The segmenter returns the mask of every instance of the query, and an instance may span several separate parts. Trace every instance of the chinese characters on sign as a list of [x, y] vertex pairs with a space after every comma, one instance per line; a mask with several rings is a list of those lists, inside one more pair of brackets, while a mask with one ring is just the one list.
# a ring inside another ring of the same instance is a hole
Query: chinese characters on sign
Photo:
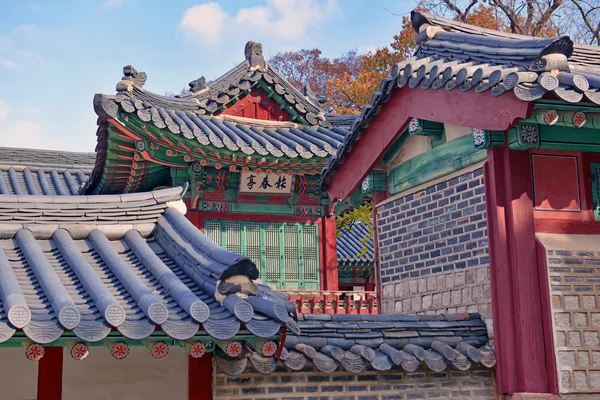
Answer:
[[268, 174], [264, 173], [246, 172], [242, 172], [240, 180], [240, 193], [262, 194], [267, 195], [271, 194], [278, 195], [282, 195], [291, 194], [292, 189], [293, 177], [288, 175]]

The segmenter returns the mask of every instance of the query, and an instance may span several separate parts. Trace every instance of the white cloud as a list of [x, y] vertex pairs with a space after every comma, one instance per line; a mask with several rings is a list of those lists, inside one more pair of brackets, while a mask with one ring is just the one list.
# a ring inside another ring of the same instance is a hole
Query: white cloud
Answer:
[[186, 10], [178, 26], [187, 36], [205, 46], [216, 47], [223, 41], [225, 36], [235, 35], [238, 31], [257, 32], [262, 35], [286, 39], [296, 39], [306, 34], [308, 28], [315, 26], [336, 15], [338, 8], [337, 0], [267, 0], [267, 5], [239, 9], [235, 15], [229, 14], [217, 3], [205, 3], [194, 6]]
[[102, 6], [101, 8], [103, 9], [112, 8], [118, 8], [122, 7], [125, 3], [129, 2], [131, 0], [107, 0]]
[[4, 67], [4, 68], [12, 70], [16, 70], [18, 67], [18, 65], [12, 61], [9, 60], [4, 58], [0, 57], [0, 67]]
[[13, 147], [41, 148], [54, 149], [58, 148], [59, 144], [44, 135], [44, 127], [37, 123], [25, 120], [20, 120], [6, 126], [0, 126], [0, 146]]
[[230, 16], [223, 10], [219, 4], [215, 3], [207, 3], [205, 4], [197, 5], [187, 9], [178, 25], [181, 30], [185, 32], [188, 37], [206, 46], [216, 46], [220, 43], [220, 39], [225, 25], [230, 20]]
[[35, 34], [40, 33], [40, 30], [38, 26], [34, 24], [24, 24], [16, 27], [11, 31], [11, 35], [20, 35]]
[[8, 116], [11, 112], [11, 109], [9, 105], [5, 102], [1, 100], [0, 101], [0, 121], [8, 117]]

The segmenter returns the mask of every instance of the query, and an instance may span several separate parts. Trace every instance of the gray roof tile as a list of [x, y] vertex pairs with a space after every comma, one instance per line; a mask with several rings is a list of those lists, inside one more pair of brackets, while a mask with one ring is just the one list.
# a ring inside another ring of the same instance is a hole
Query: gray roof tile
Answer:
[[[382, 83], [389, 81], [394, 83], [391, 87], [420, 87], [426, 90], [454, 90], [484, 92], [489, 90], [493, 96], [500, 96], [512, 90], [521, 101], [535, 101], [548, 93], [553, 94], [566, 102], [575, 103], [585, 99], [600, 105], [600, 47], [574, 44], [568, 36], [553, 38], [537, 38], [483, 29], [414, 10], [410, 15], [415, 31], [425, 28], [417, 37], [418, 48], [413, 56], [394, 66], [391, 78], [386, 78]], [[369, 125], [374, 115], [373, 111], [380, 109], [389, 97], [389, 91], [384, 95], [378, 92], [373, 95], [369, 104], [365, 106], [360, 119], [355, 121], [337, 153], [329, 159], [328, 164], [323, 170], [321, 183], [323, 191], [328, 187], [337, 168], [343, 161], [355, 142], [361, 135], [364, 127]], [[547, 70], [562, 70], [560, 79], [547, 75]], [[551, 54], [560, 56], [548, 59], [544, 57]]]
[[39, 343], [49, 343], [60, 337], [65, 330], [71, 330], [82, 340], [92, 342], [104, 339], [114, 326], [126, 338], [141, 340], [149, 336], [158, 326], [168, 335], [177, 340], [188, 340], [202, 328], [216, 339], [228, 339], [236, 335], [243, 322], [254, 335], [269, 337], [277, 334], [282, 323], [288, 323], [290, 304], [266, 287], [260, 287], [260, 297], [244, 299], [230, 293], [221, 306], [216, 298], [218, 281], [233, 275], [244, 275], [251, 279], [258, 277], [257, 268], [250, 260], [219, 247], [198, 230], [178, 211], [167, 206], [166, 202], [181, 198], [186, 187], [129, 195], [85, 196], [60, 196], [0, 195], [0, 278], [3, 283], [0, 289], [0, 340], [8, 340], [18, 327], [32, 340]]

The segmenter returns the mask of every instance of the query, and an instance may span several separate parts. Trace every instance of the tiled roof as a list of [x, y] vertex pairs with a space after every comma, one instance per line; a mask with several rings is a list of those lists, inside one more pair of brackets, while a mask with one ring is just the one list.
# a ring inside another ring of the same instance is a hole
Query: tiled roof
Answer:
[[[368, 227], [360, 222], [355, 222], [350, 229], [341, 229], [341, 235], [336, 237], [337, 251], [337, 256], [338, 264], [343, 265], [359, 265], [364, 264], [373, 265], [374, 261], [374, 256], [373, 239]], [[362, 254], [365, 247], [366, 249], [365, 254]]]
[[395, 65], [390, 76], [382, 81], [378, 92], [373, 95], [369, 103], [363, 108], [360, 119], [355, 121], [336, 156], [331, 157], [322, 174], [322, 188], [327, 188], [338, 165], [342, 163], [353, 145], [396, 88], [408, 87], [412, 89], [418, 87], [424, 90], [473, 91], [477, 93], [490, 92], [492, 96], [500, 96], [511, 91], [522, 101], [534, 101], [550, 93], [567, 102], [576, 103], [585, 99], [600, 105], [600, 46], [574, 45], [568, 36], [553, 38], [539, 38], [510, 34], [476, 27], [424, 13], [413, 11], [410, 18], [418, 34], [416, 40], [418, 47], [415, 55]]
[[469, 369], [472, 363], [481, 363], [489, 368], [495, 365], [495, 357], [492, 349], [487, 345], [488, 341], [486, 325], [477, 314], [467, 314], [424, 316], [397, 314], [384, 315], [304, 314], [300, 314], [298, 325], [302, 334], [298, 335], [291, 334], [286, 337], [285, 346], [288, 351], [284, 364], [292, 369], [301, 369], [308, 358], [320, 371], [331, 372], [340, 364], [347, 370], [354, 372], [361, 372], [368, 364], [378, 370], [387, 370], [396, 365], [410, 371], [416, 370], [422, 361], [429, 369], [438, 372], [444, 370], [449, 363], [459, 370]]
[[274, 336], [294, 311], [291, 303], [264, 285], [257, 286], [251, 281], [259, 276], [253, 261], [219, 247], [192, 225], [177, 208], [184, 207], [181, 198], [186, 188], [178, 187], [137, 194], [90, 196], [29, 196], [0, 195], [0, 329], [0, 341], [7, 341], [19, 328], [32, 340], [39, 343], [51, 343], [69, 329], [82, 340], [89, 342], [101, 341], [114, 328], [127, 338], [139, 340], [148, 337], [158, 327], [173, 339], [188, 340], [202, 329], [216, 339], [228, 339], [237, 334], [243, 324], [253, 334], [260, 337]]
[[0, 147], [0, 195], [5, 194], [56, 195], [78, 195], [80, 189], [86, 181], [93, 168], [95, 160], [95, 153], [84, 153], [31, 149], [11, 148]]
[[129, 94], [96, 97], [95, 104], [101, 104], [103, 108], [96, 109], [100, 116], [108, 105], [116, 113], [110, 116], [115, 117], [118, 106], [127, 113], [138, 116], [143, 122], [151, 123], [159, 129], [167, 129], [174, 134], [181, 135], [186, 139], [197, 141], [200, 145], [211, 145], [218, 148], [225, 148], [232, 151], [238, 151], [248, 155], [254, 154], [293, 158], [309, 159], [313, 157], [327, 157], [334, 155], [347, 133], [345, 129], [333, 126], [329, 129], [316, 125], [307, 125], [290, 122], [267, 121], [229, 116], [207, 116], [197, 113], [198, 107], [193, 99], [176, 99], [168, 98], [145, 91], [143, 92], [134, 87]]
[[[302, 371], [308, 361], [312, 362], [318, 370], [328, 373], [341, 369], [359, 374], [367, 368], [383, 371], [398, 367], [410, 373], [424, 367], [436, 372], [441, 372], [450, 366], [461, 371], [470, 369], [473, 364], [480, 364], [491, 369], [496, 363], [494, 349], [488, 344], [487, 327], [478, 314], [467, 314], [424, 316], [397, 314], [383, 315], [298, 314], [298, 324], [301, 334], [288, 333], [280, 357], [281, 362], [288, 368], [294, 371]], [[221, 370], [231, 375], [238, 375], [244, 371], [247, 359], [235, 361], [237, 368], [232, 368], [232, 361], [217, 353], [216, 360]], [[273, 358], [258, 358], [253, 355], [249, 358], [255, 368], [264, 373], [270, 373], [275, 371], [278, 361]]]
[[267, 63], [263, 60], [253, 66], [247, 59], [233, 69], [214, 81], [204, 89], [181, 96], [181, 99], [195, 100], [198, 107], [194, 108], [201, 114], [213, 114], [223, 104], [228, 102], [242, 91], [249, 89], [254, 82], [264, 79], [266, 83], [273, 86], [277, 94], [286, 100], [303, 119], [310, 125], [331, 126], [327, 119], [323, 110], [317, 101], [301, 93]]

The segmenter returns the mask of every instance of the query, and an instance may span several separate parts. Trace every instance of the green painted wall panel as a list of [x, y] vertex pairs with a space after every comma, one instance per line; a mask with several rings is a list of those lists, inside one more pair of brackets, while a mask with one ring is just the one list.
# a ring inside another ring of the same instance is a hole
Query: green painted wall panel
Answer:
[[430, 181], [450, 174], [487, 159], [487, 151], [479, 149], [473, 148], [473, 140], [471, 135], [467, 135], [444, 144], [417, 156], [407, 161], [390, 171], [388, 180], [389, 192], [393, 195]]
[[252, 259], [259, 269], [261, 278], [265, 283], [276, 289], [303, 290], [318, 290], [320, 285], [318, 241], [317, 226], [313, 224], [277, 223], [207, 220], [205, 224], [205, 234], [216, 243], [229, 250], [246, 256]]

